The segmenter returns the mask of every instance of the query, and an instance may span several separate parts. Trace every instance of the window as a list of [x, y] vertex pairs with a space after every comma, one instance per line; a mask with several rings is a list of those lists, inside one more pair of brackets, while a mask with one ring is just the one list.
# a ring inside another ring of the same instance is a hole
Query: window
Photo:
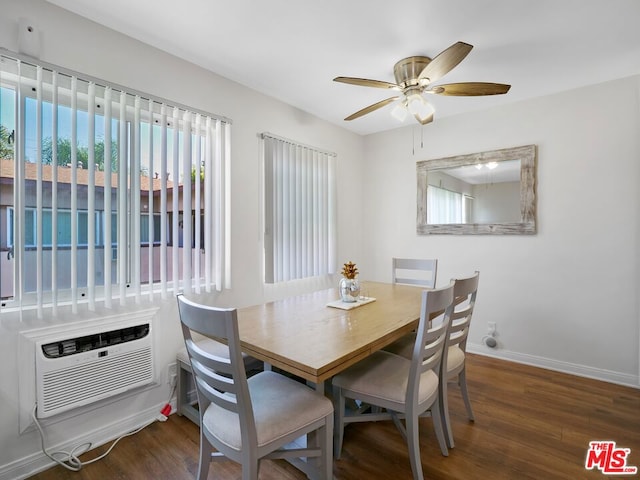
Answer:
[[[26, 206], [24, 214], [24, 226], [25, 230], [24, 239], [24, 246], [27, 248], [37, 247], [37, 237], [38, 213], [36, 209]], [[58, 228], [57, 226], [57, 246], [62, 247], [67, 246], [71, 246], [71, 211], [58, 208], [57, 213]], [[53, 213], [51, 209], [42, 209], [42, 234], [43, 232], [42, 245], [45, 248], [51, 248], [53, 244], [53, 234], [52, 225]], [[77, 210], [76, 214], [77, 230], [76, 241], [78, 245], [87, 246], [88, 230], [88, 211]], [[14, 213], [14, 209], [10, 206], [7, 210], [8, 217], [7, 222], [9, 233], [8, 247], [14, 250], [13, 238], [14, 222], [13, 224]], [[102, 238], [96, 234], [96, 243], [102, 245]], [[102, 212], [94, 212], [97, 220], [100, 218]], [[94, 225], [99, 226], [99, 221], [96, 221]]]
[[264, 207], [265, 235], [264, 270], [266, 283], [275, 283], [334, 273], [335, 263], [335, 155], [263, 133], [262, 138], [264, 157]]
[[[155, 214], [151, 215], [147, 213], [140, 216], [140, 232], [141, 236], [140, 238], [141, 244], [147, 244], [152, 243], [155, 245], [159, 245], [161, 236], [161, 214]], [[153, 224], [153, 226], [149, 225], [150, 217]]]
[[75, 311], [81, 299], [94, 309], [96, 301], [103, 301], [107, 307], [117, 298], [124, 305], [128, 296], [152, 295], [157, 292], [223, 289], [225, 264], [225, 173], [230, 156], [230, 121], [120, 88], [95, 79], [77, 77], [56, 67], [35, 64], [17, 55], [1, 55], [0, 62], [0, 270], [1, 307], [44, 307], [70, 303]]

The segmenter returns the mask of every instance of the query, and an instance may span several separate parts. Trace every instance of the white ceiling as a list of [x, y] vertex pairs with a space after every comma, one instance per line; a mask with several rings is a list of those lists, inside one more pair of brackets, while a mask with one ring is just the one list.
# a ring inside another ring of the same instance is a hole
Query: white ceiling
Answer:
[[520, 182], [520, 160], [506, 160], [508, 161], [490, 162], [494, 165], [481, 163], [473, 165], [465, 165], [458, 167], [445, 169], [446, 174], [472, 185], [485, 184], [491, 184], [507, 182]]
[[435, 119], [553, 93], [640, 73], [640, 0], [419, 0], [223, 0], [47, 0], [54, 4], [208, 69], [218, 74], [360, 134], [367, 134], [402, 126], [390, 115], [391, 105], [348, 123], [342, 119], [361, 108], [393, 95], [384, 90], [336, 83], [331, 80], [338, 75], [360, 77], [394, 82], [393, 65], [402, 58], [415, 55], [434, 56], [458, 40], [475, 46], [464, 61], [437, 83], [480, 81], [512, 84], [507, 95], [477, 98], [428, 96], [436, 110]]

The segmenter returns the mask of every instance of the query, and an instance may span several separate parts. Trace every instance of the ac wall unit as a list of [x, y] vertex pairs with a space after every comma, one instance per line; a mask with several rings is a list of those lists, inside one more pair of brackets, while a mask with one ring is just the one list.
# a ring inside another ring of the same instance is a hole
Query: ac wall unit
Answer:
[[36, 380], [37, 418], [46, 418], [85, 405], [120, 394], [137, 387], [152, 383], [154, 374], [150, 323], [143, 323], [107, 331], [97, 332], [71, 338], [40, 341], [36, 343]]

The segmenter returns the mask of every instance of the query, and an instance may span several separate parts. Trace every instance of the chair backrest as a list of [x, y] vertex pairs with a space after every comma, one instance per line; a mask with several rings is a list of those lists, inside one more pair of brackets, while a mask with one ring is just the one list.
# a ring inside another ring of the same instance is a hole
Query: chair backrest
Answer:
[[450, 282], [448, 286], [433, 290], [423, 290], [422, 295], [422, 302], [420, 319], [413, 351], [407, 390], [407, 403], [417, 401], [421, 375], [429, 370], [433, 370], [438, 376], [440, 372], [440, 367], [447, 341], [451, 317], [453, 311], [454, 289], [454, 284]]
[[467, 278], [456, 279], [452, 279], [454, 286], [454, 310], [451, 317], [451, 324], [449, 330], [448, 346], [458, 345], [465, 352], [471, 319], [475, 305], [479, 280], [479, 273], [477, 270], [473, 275]]
[[[178, 294], [177, 298], [183, 334], [195, 381], [199, 406], [201, 425], [203, 425], [202, 416], [212, 402], [216, 405], [237, 415], [241, 433], [242, 445], [250, 445], [257, 442], [255, 422], [240, 345], [236, 309], [224, 309], [198, 304]], [[227, 344], [229, 348], [229, 357], [225, 358], [214, 355], [199, 347], [192, 337], [192, 331]]]
[[392, 258], [392, 283], [397, 283], [404, 284], [425, 286], [431, 288], [435, 288], [436, 284], [437, 270], [437, 259], [419, 259], [397, 258]]

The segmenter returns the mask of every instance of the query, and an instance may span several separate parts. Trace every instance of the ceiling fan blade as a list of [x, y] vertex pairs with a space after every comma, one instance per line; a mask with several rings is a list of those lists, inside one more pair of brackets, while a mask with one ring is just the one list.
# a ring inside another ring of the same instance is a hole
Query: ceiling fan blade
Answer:
[[508, 93], [510, 85], [504, 84], [481, 82], [467, 82], [465, 83], [454, 83], [435, 86], [427, 90], [426, 93], [438, 94], [448, 96], [474, 96], [497, 95]]
[[462, 42], [457, 42], [446, 49], [436, 56], [422, 71], [418, 77], [428, 79], [429, 83], [435, 82], [459, 64], [469, 53], [473, 47], [472, 45]]
[[398, 96], [394, 96], [378, 102], [368, 106], [356, 112], [349, 116], [344, 119], [346, 121], [350, 121], [372, 112], [389, 104], [399, 98]]
[[350, 77], [337, 77], [333, 79], [336, 82], [351, 84], [361, 86], [380, 88], [400, 90], [400, 86], [396, 84], [388, 82], [376, 80], [366, 79]]
[[419, 115], [415, 114], [414, 115], [415, 118], [420, 124], [425, 125], [432, 122], [434, 118], [434, 114], [432, 113], [427, 117], [423, 119], [421, 119]]

